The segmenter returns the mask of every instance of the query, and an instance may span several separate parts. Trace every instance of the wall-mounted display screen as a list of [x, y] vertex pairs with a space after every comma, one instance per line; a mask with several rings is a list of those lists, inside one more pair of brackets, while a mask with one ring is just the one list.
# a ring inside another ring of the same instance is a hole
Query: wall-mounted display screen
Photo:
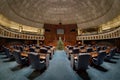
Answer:
[[57, 34], [64, 34], [64, 29], [57, 29]]

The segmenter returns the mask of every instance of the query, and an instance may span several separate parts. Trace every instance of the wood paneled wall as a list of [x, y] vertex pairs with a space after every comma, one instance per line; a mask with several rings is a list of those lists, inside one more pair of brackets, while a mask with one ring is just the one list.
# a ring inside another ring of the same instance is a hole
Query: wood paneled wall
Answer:
[[120, 38], [118, 38], [113, 40], [115, 40], [115, 44], [120, 50]]
[[[55, 25], [51, 24], [46, 24], [44, 25], [45, 31], [45, 44], [47, 45], [51, 43], [55, 44], [59, 38], [60, 37], [61, 37], [65, 44], [65, 45], [69, 44], [74, 45], [76, 42], [77, 29], [77, 25], [75, 24], [62, 25], [62, 24]], [[57, 29], [64, 29], [64, 34], [57, 34]]]
[[17, 39], [5, 38], [0, 37], [0, 46], [4, 46], [2, 45], [6, 46], [15, 45], [27, 44], [28, 45], [32, 44], [36, 44], [38, 42], [35, 40], [29, 40]]

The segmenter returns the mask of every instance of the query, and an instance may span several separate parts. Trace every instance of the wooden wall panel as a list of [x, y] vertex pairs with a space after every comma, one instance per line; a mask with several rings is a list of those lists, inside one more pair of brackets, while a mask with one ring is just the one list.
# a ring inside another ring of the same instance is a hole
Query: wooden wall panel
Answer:
[[113, 40], [115, 40], [115, 44], [120, 50], [120, 38], [118, 38]]
[[[77, 27], [77, 25], [75, 24], [61, 25], [63, 24], [56, 25], [50, 24], [46, 24], [44, 25], [45, 31], [45, 44], [47, 45], [51, 43], [55, 44], [59, 38], [60, 37], [61, 37], [65, 44], [66, 46], [68, 44], [75, 45], [76, 41]], [[64, 29], [64, 34], [57, 34], [57, 29]]]

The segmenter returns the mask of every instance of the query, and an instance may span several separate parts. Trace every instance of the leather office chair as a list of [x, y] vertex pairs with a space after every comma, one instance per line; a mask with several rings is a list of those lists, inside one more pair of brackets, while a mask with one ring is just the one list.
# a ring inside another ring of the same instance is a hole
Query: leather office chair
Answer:
[[6, 48], [4, 48], [5, 54], [7, 57], [8, 58], [12, 57], [11, 56], [10, 51], [9, 53], [9, 48], [4, 47]]
[[35, 49], [34, 49], [30, 47], [29, 50], [29, 52], [35, 52]]
[[84, 70], [88, 69], [89, 61], [90, 57], [91, 57], [89, 53], [80, 53], [78, 56], [78, 57], [77, 61], [75, 61], [73, 56], [71, 56], [71, 65], [73, 69], [75, 66], [75, 70]]
[[40, 53], [47, 53], [49, 51], [45, 48], [40, 48]]
[[46, 49], [50, 50], [52, 48], [49, 46], [45, 46]]
[[80, 46], [80, 49], [84, 49], [84, 46]]
[[97, 65], [101, 65], [103, 63], [106, 56], [106, 52], [103, 50], [101, 51], [99, 51], [99, 53], [97, 57], [92, 59], [93, 64]]
[[28, 59], [24, 57], [24, 58], [21, 57], [21, 53], [20, 50], [14, 50], [13, 53], [13, 55], [17, 63], [21, 65], [28, 65], [29, 63], [28, 64]]
[[89, 48], [87, 48], [86, 52], [89, 53], [89, 52], [93, 52], [93, 50], [90, 46]]
[[99, 52], [101, 48], [102, 47], [96, 47], [96, 51]]
[[19, 48], [22, 53], [24, 51], [24, 47], [22, 46], [19, 47]]
[[49, 62], [49, 57], [47, 57], [46, 61], [40, 61], [39, 55], [33, 52], [30, 52], [28, 55], [29, 60], [32, 67], [33, 68], [37, 70], [42, 70], [46, 68], [47, 66], [48, 68]]
[[6, 57], [11, 59], [12, 58], [12, 54], [10, 54], [9, 48], [4, 47], [4, 49]]
[[69, 50], [73, 50], [73, 46], [69, 46]]
[[79, 52], [79, 48], [75, 48], [72, 50], [72, 54], [79, 54], [80, 50]]
[[105, 57], [105, 60], [109, 60], [114, 57], [112, 56], [115, 56], [116, 50], [117, 49], [113, 48], [109, 51], [111, 52]]
[[40, 49], [40, 53], [43, 54], [49, 54], [49, 58], [52, 59], [53, 55], [53, 53], [51, 50], [47, 51], [49, 50], [43, 47], [41, 48]]

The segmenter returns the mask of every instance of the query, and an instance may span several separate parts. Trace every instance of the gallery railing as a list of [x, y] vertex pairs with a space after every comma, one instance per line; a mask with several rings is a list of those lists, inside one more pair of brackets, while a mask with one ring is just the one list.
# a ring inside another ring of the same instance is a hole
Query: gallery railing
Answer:
[[107, 39], [120, 38], [120, 27], [110, 32], [103, 33], [90, 35], [81, 35], [80, 37], [80, 35], [76, 37], [76, 40], [94, 40]]
[[0, 26], [0, 37], [8, 38], [21, 39], [34, 40], [44, 40], [44, 36], [42, 35], [34, 35], [22, 33], [18, 32], [19, 33], [3, 28], [5, 27]]

